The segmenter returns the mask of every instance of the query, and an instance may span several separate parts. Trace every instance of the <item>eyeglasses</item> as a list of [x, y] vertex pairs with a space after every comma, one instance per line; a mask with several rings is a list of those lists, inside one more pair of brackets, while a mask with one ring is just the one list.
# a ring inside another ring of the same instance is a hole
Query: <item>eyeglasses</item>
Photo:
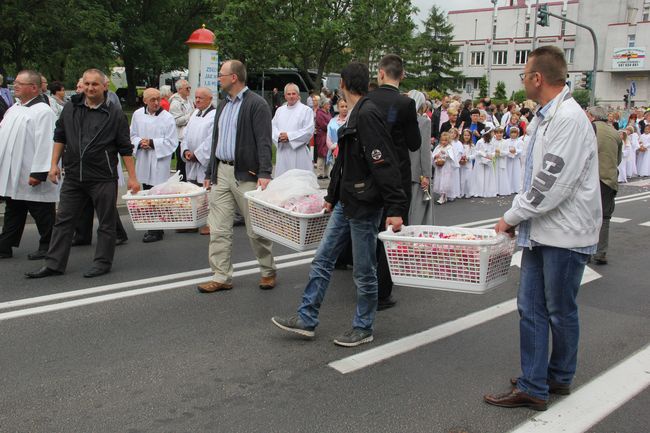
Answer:
[[519, 75], [521, 80], [523, 81], [525, 79], [526, 75], [531, 74], [537, 73], [537, 71], [529, 71], [531, 72], [527, 72], [521, 73]]
[[234, 75], [236, 74], [233, 73], [229, 73], [225, 74], [219, 73], [218, 76], [218, 78]]
[[31, 83], [26, 82], [14, 81], [14, 86], [18, 85], [19, 86], [37, 86], [37, 84]]

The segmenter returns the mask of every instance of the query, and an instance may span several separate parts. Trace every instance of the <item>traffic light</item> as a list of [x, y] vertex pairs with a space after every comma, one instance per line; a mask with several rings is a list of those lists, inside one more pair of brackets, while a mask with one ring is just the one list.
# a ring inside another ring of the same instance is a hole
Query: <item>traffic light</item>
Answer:
[[549, 26], [549, 24], [548, 5], [544, 4], [543, 5], [539, 5], [539, 7], [537, 13], [537, 24], [544, 27]]
[[624, 94], [623, 99], [625, 106], [626, 109], [628, 106], [629, 100], [629, 96], [626, 92], [626, 94]]
[[592, 84], [593, 72], [590, 71], [585, 73], [585, 89], [590, 90], [592, 90]]

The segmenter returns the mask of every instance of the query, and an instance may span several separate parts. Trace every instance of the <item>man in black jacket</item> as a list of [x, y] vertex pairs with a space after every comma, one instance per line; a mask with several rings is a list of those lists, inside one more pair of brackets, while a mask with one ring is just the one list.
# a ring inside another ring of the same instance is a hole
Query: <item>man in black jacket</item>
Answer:
[[356, 346], [373, 340], [372, 330], [377, 306], [376, 248], [379, 223], [393, 226], [393, 230], [399, 231], [403, 222], [401, 215], [408, 210], [409, 204], [401, 187], [398, 164], [390, 136], [382, 119], [383, 113], [366, 95], [368, 87], [369, 75], [367, 66], [354, 62], [345, 67], [341, 74], [340, 87], [350, 108], [349, 120], [338, 132], [339, 155], [332, 170], [332, 176], [324, 206], [327, 211], [332, 213], [322, 241], [315, 255], [301, 304], [296, 315], [288, 317], [273, 317], [272, 322], [281, 329], [311, 338], [318, 323], [319, 309], [328, 287], [336, 259], [350, 237], [354, 256], [354, 280], [357, 287], [357, 307], [351, 329], [334, 340], [335, 344], [347, 347]]
[[[417, 120], [417, 114], [414, 100], [399, 93], [399, 85], [404, 76], [404, 68], [402, 59], [398, 56], [393, 54], [388, 54], [381, 59], [378, 66], [379, 71], [377, 77], [379, 85], [378, 89], [368, 94], [368, 98], [380, 109], [392, 139], [394, 152], [398, 160], [401, 179], [401, 186], [407, 197], [409, 204], [411, 199], [411, 172], [409, 152], [419, 150], [421, 143], [421, 138]], [[379, 310], [390, 308], [397, 302], [392, 298], [392, 282], [383, 245], [379, 242], [377, 250], [378, 260]], [[404, 222], [408, 225], [408, 206], [401, 215]]]
[[59, 161], [62, 155], [65, 177], [60, 194], [60, 200], [49, 248], [45, 261], [45, 266], [37, 271], [25, 273], [28, 278], [38, 278], [63, 274], [67, 265], [73, 234], [79, 216], [88, 199], [92, 201], [99, 220], [98, 238], [93, 267], [83, 274], [88, 278], [99, 276], [110, 271], [115, 249], [117, 211], [115, 205], [117, 197], [117, 180], [118, 154], [122, 156], [129, 175], [127, 186], [135, 194], [141, 189], [136, 177], [128, 122], [122, 111], [108, 100], [104, 89], [105, 73], [96, 69], [88, 69], [83, 76], [85, 93], [73, 96], [71, 103], [66, 104], [56, 125], [51, 168], [47, 178], [56, 184], [60, 177]]
[[200, 293], [209, 293], [232, 289], [233, 266], [231, 257], [235, 211], [237, 205], [243, 213], [251, 246], [260, 266], [261, 276], [259, 287], [264, 290], [274, 289], [276, 282], [276, 269], [272, 253], [272, 242], [254, 233], [249, 222], [248, 205], [244, 194], [259, 187], [265, 189], [272, 177], [272, 135], [271, 112], [269, 105], [263, 98], [246, 87], [247, 72], [243, 63], [237, 60], [229, 60], [222, 64], [219, 74], [220, 87], [228, 95], [218, 104], [215, 115], [211, 150], [204, 186], [210, 189], [208, 224], [210, 228], [209, 261], [213, 276], [211, 280], [198, 286]]

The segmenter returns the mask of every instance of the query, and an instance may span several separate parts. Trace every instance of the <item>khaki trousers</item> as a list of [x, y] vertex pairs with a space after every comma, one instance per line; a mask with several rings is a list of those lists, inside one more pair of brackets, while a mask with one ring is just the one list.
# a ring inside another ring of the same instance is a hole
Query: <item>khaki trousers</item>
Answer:
[[248, 204], [243, 193], [256, 189], [256, 182], [240, 182], [236, 180], [234, 173], [234, 167], [226, 164], [219, 164], [218, 169], [217, 184], [213, 185], [209, 194], [209, 207], [208, 224], [210, 228], [209, 261], [211, 269], [214, 274], [213, 281], [228, 284], [232, 283], [233, 267], [231, 258], [232, 252], [233, 226], [236, 204], [244, 216], [250, 244], [260, 266], [262, 276], [266, 277], [275, 275], [276, 269], [272, 253], [272, 242], [253, 233], [249, 219]]

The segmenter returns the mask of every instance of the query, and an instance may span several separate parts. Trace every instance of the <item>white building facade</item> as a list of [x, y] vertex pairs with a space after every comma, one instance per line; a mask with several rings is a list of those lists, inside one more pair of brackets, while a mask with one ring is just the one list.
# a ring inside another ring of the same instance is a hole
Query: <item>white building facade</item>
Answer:
[[[454, 45], [458, 45], [459, 65], [458, 70], [466, 77], [462, 84], [464, 98], [478, 98], [479, 80], [486, 75], [490, 86], [491, 97], [499, 80], [505, 82], [507, 96], [522, 88], [519, 76], [536, 41], [536, 46], [555, 45], [563, 49], [568, 64], [569, 76], [567, 80], [573, 89], [578, 88], [582, 73], [592, 70], [594, 55], [592, 37], [588, 31], [550, 16], [548, 28], [537, 25], [536, 0], [508, 0], [507, 5], [495, 8], [449, 11], [448, 18], [454, 29]], [[623, 106], [625, 93], [632, 88], [634, 95], [629, 98], [637, 106], [650, 106], [650, 62], [646, 61], [646, 51], [650, 44], [650, 0], [577, 0], [549, 1], [541, 0], [539, 4], [546, 4], [550, 12], [589, 26], [595, 31], [598, 44], [598, 59], [595, 95], [600, 104], [616, 107]]]

